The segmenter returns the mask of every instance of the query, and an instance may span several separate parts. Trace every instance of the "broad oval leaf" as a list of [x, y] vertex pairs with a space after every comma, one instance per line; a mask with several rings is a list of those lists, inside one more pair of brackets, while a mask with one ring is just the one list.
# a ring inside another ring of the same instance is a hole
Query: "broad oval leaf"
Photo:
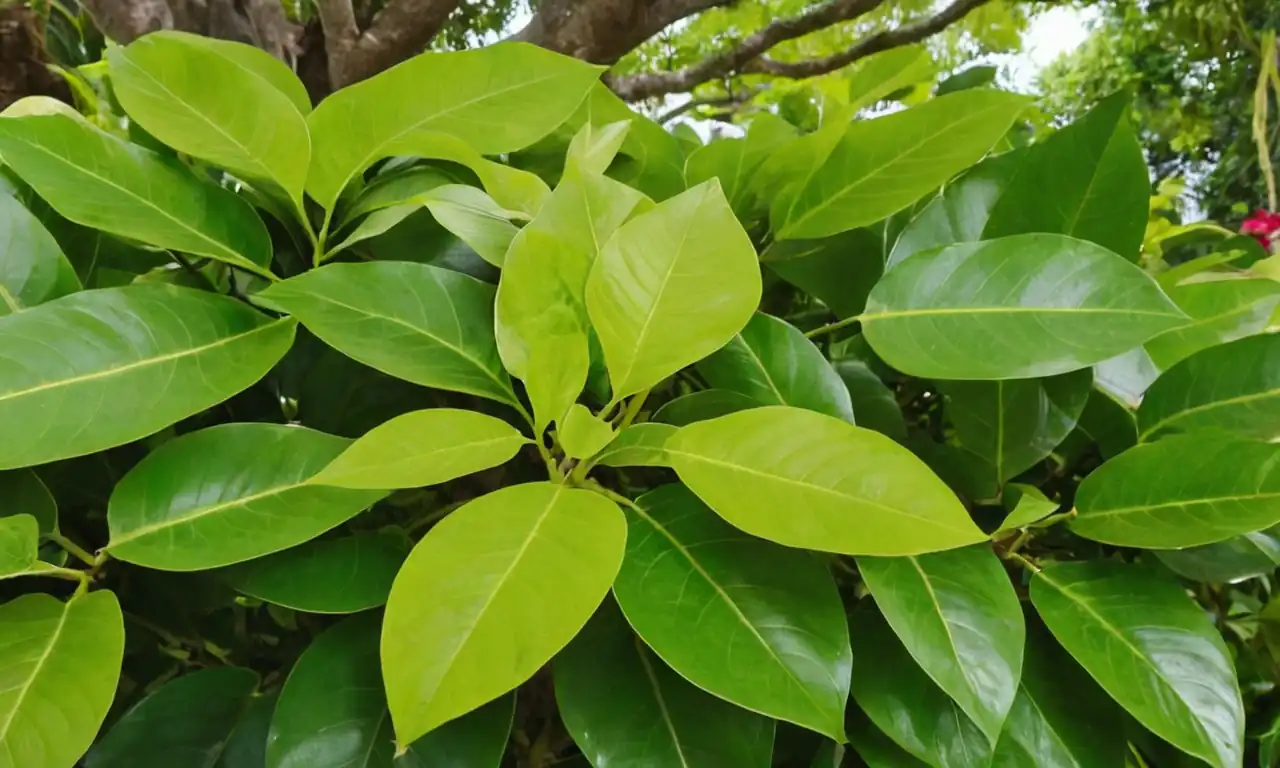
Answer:
[[381, 643], [382, 670], [397, 740], [402, 746], [500, 696], [528, 679], [578, 632], [604, 598], [621, 563], [626, 535], [625, 520], [614, 504], [594, 492], [548, 483], [532, 483], [508, 487], [471, 501], [438, 523], [416, 546], [395, 580], [386, 610]]
[[0, 423], [6, 424], [6, 439], [0, 443], [0, 469], [30, 466], [98, 451], [139, 439], [220, 402], [257, 382], [288, 351], [296, 327], [291, 320], [273, 320], [236, 300], [199, 291], [152, 283], [77, 293], [0, 319]]
[[1156, 549], [1178, 549], [1214, 543], [1245, 533], [1261, 530], [1280, 523], [1280, 445], [1203, 432], [1172, 437], [1131, 449], [1104, 464], [1082, 481], [1074, 501], [1079, 514], [1070, 524], [1073, 531], [1087, 538], [1111, 544]]
[[811, 410], [853, 423], [855, 417], [848, 389], [838, 374], [816, 346], [799, 330], [784, 321], [765, 314], [755, 314], [741, 332], [723, 347], [698, 363], [697, 370], [711, 387], [746, 395], [760, 405], [788, 405]]
[[234, 194], [211, 183], [201, 181], [187, 169], [97, 129], [84, 120], [59, 115], [6, 118], [0, 122], [0, 152], [8, 165], [62, 216], [78, 224], [157, 246], [212, 258], [269, 278], [272, 252], [268, 231], [251, 206]]
[[[321, 206], [330, 210], [347, 183], [376, 161], [392, 155], [415, 155], [417, 144], [439, 133], [465, 140], [477, 153], [494, 155], [514, 151], [530, 145], [565, 121], [584, 99], [600, 75], [598, 67], [525, 43], [506, 42], [471, 51], [421, 54], [360, 83], [345, 87], [323, 101], [309, 116], [308, 123], [315, 147], [306, 189]], [[419, 86], [426, 81], [436, 86], [424, 92]], [[418, 94], [406, 101], [403, 93]]]
[[872, 291], [862, 321], [863, 333], [877, 353], [891, 366], [916, 377], [950, 379], [1006, 379], [1050, 376], [1086, 367], [1136, 347], [1156, 335], [1186, 323], [1185, 316], [1141, 269], [1100, 246], [1061, 235], [1029, 234], [920, 252], [898, 264]]
[[665, 444], [680, 479], [729, 522], [746, 532], [789, 546], [859, 555], [911, 555], [959, 547], [985, 539], [955, 495], [916, 456], [884, 436], [808, 410], [777, 406], [749, 410], [686, 426]]
[[1201, 350], [1258, 333], [1266, 329], [1275, 310], [1280, 303], [1280, 283], [1269, 279], [1255, 278], [1251, 279], [1226, 279], [1178, 285], [1168, 289], [1168, 295], [1193, 321], [1187, 325], [1157, 336], [1146, 343], [1145, 347], [1158, 370], [1166, 370]]
[[534, 433], [540, 437], [550, 423], [562, 421], [580, 396], [591, 372], [590, 338], [576, 328], [562, 334], [549, 333], [535, 340], [528, 351], [525, 374], [525, 388], [534, 412]]
[[463, 392], [514, 405], [518, 404], [506, 374], [502, 369], [493, 335], [494, 287], [466, 275], [439, 267], [405, 262], [372, 262], [355, 264], [332, 264], [276, 284], [256, 295], [258, 299], [289, 312], [317, 336], [353, 359], [389, 374], [424, 386]]
[[670, 484], [641, 496], [637, 508], [628, 509], [628, 549], [614, 586], [614, 595], [631, 625], [664, 662], [699, 687], [747, 709], [803, 726], [843, 742], [843, 717], [848, 694], [849, 660], [848, 630], [834, 582], [821, 561], [806, 553], [785, 548], [741, 533], [720, 520], [686, 487]]
[[380, 679], [379, 650], [380, 615], [366, 614], [345, 620], [325, 631], [305, 650], [289, 674], [270, 725], [265, 768], [387, 768], [410, 765], [420, 768], [497, 768], [505, 749], [512, 722], [514, 696], [503, 697], [415, 741], [398, 757], [387, 706]]
[[458, 409], [440, 408], [410, 412], [387, 421], [358, 439], [311, 480], [311, 484], [359, 489], [397, 489], [434, 485], [501, 464], [511, 459], [529, 440], [504, 421], [478, 412]]
[[1178, 550], [1161, 550], [1154, 553], [1161, 562], [1180, 576], [1196, 581], [1219, 584], [1223, 584], [1274, 572], [1280, 565], [1280, 530], [1272, 529], [1249, 533], [1212, 544]]
[[680, 369], [699, 360], [726, 344], [750, 319], [761, 297], [761, 277], [753, 245], [730, 209], [717, 181], [712, 180], [670, 199], [621, 226], [605, 244], [591, 270], [586, 289], [586, 306], [604, 351], [615, 401], [649, 388]]
[[0, 317], [80, 290], [80, 283], [71, 264], [64, 255], [57, 242], [40, 221], [13, 197], [0, 192], [0, 253], [4, 254], [0, 262]]
[[638, 466], [670, 466], [670, 460], [665, 451], [665, 442], [679, 431], [676, 426], [660, 423], [643, 423], [632, 425], [621, 431], [596, 458], [596, 463], [615, 467]]
[[1150, 440], [1166, 432], [1219, 431], [1262, 440], [1271, 440], [1280, 435], [1280, 335], [1268, 334], [1243, 339], [1197, 352], [1174, 366], [1158, 378], [1144, 397], [1137, 415], [1141, 439]]
[[268, 603], [310, 613], [335, 614], [353, 613], [385, 604], [395, 576], [410, 551], [410, 541], [398, 531], [356, 533], [350, 536], [315, 540], [271, 555], [231, 566], [219, 572], [220, 578], [235, 590]]
[[255, 77], [265, 82], [285, 95], [298, 112], [305, 115], [311, 111], [312, 106], [306, 87], [288, 65], [262, 48], [227, 40], [170, 30], [160, 33], [170, 38], [177, 38], [192, 45], [199, 45], [218, 54]]
[[1023, 658], [1025, 628], [1019, 600], [1001, 563], [988, 546], [982, 545], [915, 557], [858, 559], [859, 571], [886, 620], [920, 667], [949, 695], [994, 744], [1017, 693]]
[[[249, 182], [268, 182], [300, 210], [310, 157], [310, 139], [305, 118], [288, 96], [256, 71], [247, 70], [241, 62], [223, 55], [226, 48], [240, 43], [209, 46], [190, 35], [162, 31], [145, 35], [127, 46], [111, 48], [105, 54], [110, 63], [112, 90], [131, 119], [153, 136], [174, 149], [226, 169]], [[273, 59], [282, 76], [291, 74], [283, 63]]]
[[250, 709], [260, 677], [252, 670], [235, 667], [219, 667], [195, 671], [167, 682], [126, 712], [90, 752], [86, 760], [86, 768], [171, 768], [178, 765], [203, 766], [215, 764], [241, 718]]
[[795, 192], [778, 196], [770, 212], [770, 222], [779, 239], [818, 238], [872, 224], [906, 207], [982, 157], [1002, 138], [1027, 104], [1025, 97], [994, 90], [976, 90], [939, 97], [911, 109], [870, 120], [853, 122], [818, 169]]
[[301, 544], [348, 520], [385, 495], [385, 490], [363, 491], [312, 485], [310, 480], [348, 446], [350, 441], [301, 427], [258, 423], [218, 425], [173, 439], [143, 459], [121, 479], [112, 492], [108, 509], [110, 536], [107, 548], [113, 557], [152, 568], [176, 571], [209, 569], [259, 557]]
[[7, 690], [0, 697], [0, 764], [7, 768], [29, 768], [35, 766], [72, 766], [88, 750], [108, 712], [117, 688], [124, 648], [123, 616], [113, 593], [100, 591], [75, 596], [65, 603], [45, 594], [25, 594], [0, 607], [0, 665]]
[[1166, 741], [1218, 768], [1242, 766], [1244, 739], [1244, 714], [1230, 653], [1207, 615], [1189, 599], [1180, 586], [1140, 567], [1113, 562], [1054, 563], [1035, 574], [1030, 587], [1031, 600], [1056, 638], [1107, 692], [1138, 721]]

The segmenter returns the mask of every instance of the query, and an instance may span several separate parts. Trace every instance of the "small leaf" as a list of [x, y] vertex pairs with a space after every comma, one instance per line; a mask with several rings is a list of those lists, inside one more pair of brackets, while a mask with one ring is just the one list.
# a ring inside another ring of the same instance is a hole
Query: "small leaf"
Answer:
[[[395, 580], [386, 611], [381, 644], [382, 671], [398, 743], [402, 746], [504, 694], [529, 678], [580, 630], [605, 596], [621, 562], [626, 535], [624, 519], [612, 503], [592, 492], [548, 483], [533, 483], [507, 487], [467, 503], [436, 525], [416, 546]], [[490, 523], [496, 514], [504, 523], [498, 527]]]
[[31, 570], [36, 564], [38, 554], [39, 532], [36, 519], [30, 515], [23, 514], [0, 517], [0, 579], [21, 575]]
[[373, 490], [407, 488], [435, 485], [505, 463], [530, 441], [505, 422], [479, 412], [445, 408], [437, 408], [406, 413], [380, 425], [356, 441], [309, 481], [312, 485]]
[[1147, 342], [1145, 346], [1156, 366], [1163, 371], [1199, 351], [1264, 331], [1280, 301], [1280, 284], [1268, 279], [1229, 279], [1180, 285], [1168, 289], [1168, 296], [1193, 319], [1190, 324], [1160, 335]]
[[584, 405], [574, 404], [560, 424], [558, 431], [558, 439], [568, 456], [583, 459], [593, 456], [611, 442], [615, 434], [612, 426], [607, 422], [595, 416]]
[[107, 548], [113, 557], [155, 569], [182, 571], [204, 570], [248, 560], [302, 544], [358, 514], [386, 494], [385, 490], [361, 491], [313, 485], [309, 481], [348, 446], [347, 440], [300, 427], [258, 423], [218, 425], [173, 439], [146, 457], [124, 476], [112, 491], [107, 513], [111, 536]]
[[1137, 416], [1141, 440], [1150, 440], [1168, 432], [1219, 431], [1262, 440], [1271, 440], [1280, 435], [1280, 336], [1268, 334], [1243, 339], [1197, 352], [1174, 366], [1158, 378], [1144, 397]]
[[758, 407], [758, 402], [740, 393], [724, 390], [712, 389], [690, 393], [676, 398], [662, 405], [654, 414], [652, 420], [676, 426], [683, 426], [696, 422], [715, 418], [740, 411]]
[[1058, 510], [1059, 504], [1049, 500], [1039, 489], [1031, 485], [1009, 484], [1004, 490], [1002, 499], [1008, 514], [996, 533], [1002, 533], [1026, 527], [1039, 521]]
[[1244, 714], [1230, 653], [1207, 615], [1188, 598], [1180, 586], [1138, 566], [1100, 562], [1054, 563], [1034, 575], [1030, 590], [1031, 600], [1056, 638], [1105, 690], [1138, 721], [1172, 745], [1219, 768], [1243, 765]]
[[658, 423], [633, 424], [621, 431], [596, 458], [596, 463], [615, 467], [638, 466], [670, 466], [670, 460], [665, 451], [665, 442], [677, 433], [677, 428], [671, 425]]
[[771, 762], [774, 725], [771, 720], [736, 707], [697, 688], [670, 669], [634, 636], [613, 600], [608, 599], [584, 629], [556, 658], [554, 669], [556, 699], [567, 729], [592, 765], [638, 768], [669, 765], [690, 768], [768, 768]]
[[80, 290], [80, 283], [70, 263], [63, 254], [57, 242], [39, 220], [11, 196], [0, 193], [0, 252], [4, 252], [4, 259], [0, 263], [0, 317]]
[[[897, 556], [950, 549], [986, 539], [955, 496], [919, 459], [887, 437], [811, 411], [774, 405], [689, 425], [667, 441], [666, 448], [682, 481], [730, 523], [747, 532], [789, 546], [849, 554]], [[791, 510], [786, 516], [777, 514], [778, 508]]]
[[590, 353], [588, 338], [578, 331], [562, 334], [549, 334], [535, 339], [528, 353], [525, 375], [526, 390], [535, 414], [535, 433], [540, 435], [552, 421], [559, 422], [576, 402], [587, 381], [590, 369]]

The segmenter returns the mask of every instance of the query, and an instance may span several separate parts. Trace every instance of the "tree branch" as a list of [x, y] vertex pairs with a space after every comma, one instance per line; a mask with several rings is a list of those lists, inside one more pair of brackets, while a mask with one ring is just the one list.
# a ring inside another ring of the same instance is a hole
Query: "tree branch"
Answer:
[[369, 77], [391, 67], [424, 49], [438, 32], [449, 16], [460, 4], [460, 0], [392, 0], [375, 15], [368, 29], [360, 33], [351, 0], [316, 0], [317, 9], [325, 35], [325, 45], [331, 89], [336, 89]]
[[611, 64], [670, 25], [711, 8], [732, 5], [736, 0], [541, 0], [534, 15], [525, 27], [513, 35], [510, 39], [528, 42], [571, 56], [596, 63]]
[[692, 110], [702, 106], [735, 107], [750, 100], [754, 95], [760, 92], [761, 88], [747, 88], [741, 92], [723, 95], [693, 98], [659, 115], [654, 120], [660, 124], [664, 124]]

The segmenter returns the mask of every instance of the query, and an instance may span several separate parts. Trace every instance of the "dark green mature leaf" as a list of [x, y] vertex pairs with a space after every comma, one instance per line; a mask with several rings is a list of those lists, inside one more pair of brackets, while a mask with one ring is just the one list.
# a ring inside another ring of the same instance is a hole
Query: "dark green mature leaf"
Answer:
[[818, 558], [745, 535], [723, 522], [684, 486], [668, 485], [645, 494], [628, 513], [627, 553], [613, 589], [626, 618], [644, 640], [666, 663], [697, 686], [747, 709], [798, 724], [843, 742], [843, 717], [848, 694], [849, 656], [847, 628], [834, 582]]
[[761, 297], [761, 279], [754, 247], [730, 209], [717, 180], [712, 180], [666, 201], [618, 228], [601, 250], [586, 285], [586, 305], [604, 352], [616, 400], [646, 390], [680, 369], [703, 358], [726, 344], [750, 319]]
[[0, 192], [0, 252], [5, 256], [0, 262], [0, 317], [80, 290], [80, 283], [70, 263], [63, 254], [57, 242], [41, 222], [14, 198]]
[[216, 259], [264, 276], [270, 276], [271, 245], [266, 228], [249, 204], [223, 188], [199, 180], [190, 171], [140, 147], [122, 141], [92, 126], [87, 121], [60, 115], [7, 118], [0, 122], [0, 152], [8, 165], [56, 211], [71, 222], [158, 246]]
[[1039, 768], [1122, 768], [1127, 751], [1123, 716], [1119, 709], [1041, 626], [1032, 623], [1022, 667], [1021, 684], [996, 749], [993, 768], [1025, 768], [1033, 765]]
[[1141, 439], [1150, 440], [1166, 432], [1221, 431], [1262, 440], [1271, 440], [1280, 435], [1280, 336], [1270, 334], [1241, 339], [1195, 353], [1161, 375], [1151, 387], [1138, 410], [1138, 423]]
[[850, 613], [849, 628], [853, 651], [852, 695], [855, 701], [876, 726], [912, 755], [937, 768], [985, 768], [990, 765], [993, 747], [981, 730], [964, 713], [917, 665], [877, 610], [864, 601]]
[[[754, 409], [689, 425], [667, 441], [666, 448], [681, 479], [720, 515], [743, 531], [790, 546], [856, 555], [911, 555], [959, 547], [985, 539], [951, 491], [918, 458], [885, 436], [811, 411], [781, 406]], [[790, 510], [787, 515], [776, 514], [780, 508]]]
[[493, 335], [494, 288], [471, 277], [439, 267], [403, 262], [373, 262], [354, 264], [332, 264], [272, 286], [256, 297], [295, 316], [319, 338], [356, 360], [391, 375], [426, 386], [468, 393], [518, 406], [509, 378], [502, 369]]
[[0, 443], [0, 469], [29, 466], [94, 452], [139, 439], [226, 399], [255, 383], [282, 357], [292, 341], [295, 326], [291, 320], [275, 321], [232, 299], [189, 289], [157, 284], [140, 285], [79, 293], [0, 319], [0, 422], [6, 425], [6, 439]]
[[1092, 390], [1093, 375], [1089, 368], [1042, 379], [1025, 379], [1005, 381], [940, 381], [939, 386], [949, 401], [948, 414], [955, 428], [960, 445], [992, 465], [997, 482], [1002, 483], [1043, 460], [1074, 430]]
[[[525, 43], [506, 42], [471, 51], [421, 54], [358, 84], [344, 88], [323, 101], [307, 119], [314, 145], [306, 190], [324, 208], [331, 209], [345, 185], [377, 160], [397, 154], [429, 156], [421, 151], [439, 133], [465, 141], [475, 152], [492, 155], [515, 151], [533, 143], [570, 117], [599, 77], [598, 67]], [[426, 81], [436, 86], [424, 92], [419, 86]], [[405, 93], [418, 94], [406, 101]]]
[[395, 576], [410, 551], [410, 541], [398, 531], [360, 533], [345, 537], [315, 540], [281, 552], [235, 565], [220, 572], [221, 579], [237, 591], [266, 602], [310, 613], [352, 613], [382, 605], [386, 602]]
[[45, 594], [26, 594], [0, 607], [0, 666], [7, 691], [0, 695], [0, 748], [6, 757], [4, 764], [13, 768], [32, 766], [73, 766], [89, 748], [110, 707], [117, 686], [124, 649], [123, 619], [117, 599], [111, 592], [101, 591], [75, 596], [65, 603]]
[[1192, 318], [1192, 323], [1151, 339], [1145, 346], [1156, 366], [1163, 371], [1201, 350], [1261, 332], [1266, 328], [1274, 311], [1280, 303], [1280, 284], [1270, 279], [1230, 279], [1179, 285], [1168, 289], [1168, 294], [1180, 308]]
[[1080, 486], [1074, 501], [1079, 514], [1070, 525], [1081, 536], [1110, 544], [1156, 549], [1178, 549], [1214, 543], [1245, 533], [1265, 529], [1280, 523], [1280, 445], [1257, 442], [1225, 435], [1201, 432], [1166, 439], [1132, 448], [1091, 473]]
[[637, 466], [669, 466], [670, 460], [665, 451], [665, 442], [678, 432], [676, 426], [660, 423], [645, 423], [632, 425], [621, 431], [606, 447], [596, 459], [596, 463], [614, 467]]
[[1206, 614], [1195, 605], [1175, 582], [1167, 581], [1145, 568], [1112, 562], [1054, 563], [1035, 574], [1031, 584], [1031, 600], [1056, 638], [1117, 702], [1143, 725], [1178, 748], [1219, 768], [1243, 765], [1244, 713], [1229, 651]]
[[301, 656], [287, 679], [272, 721], [268, 739], [266, 768], [399, 768], [497, 768], [505, 748], [512, 721], [514, 696], [505, 696], [417, 740], [398, 759], [385, 695], [380, 682], [379, 639], [381, 615], [367, 614], [346, 619], [320, 635]]
[[554, 668], [556, 699], [566, 727], [591, 764], [600, 768], [648, 768], [652, 766], [681, 766], [685, 768], [721, 768], [731, 766], [746, 768], [767, 768], [771, 763], [774, 722], [703, 692], [670, 669], [636, 638], [612, 599], [606, 601], [580, 634], [556, 658]]
[[867, 121], [855, 122], [847, 129], [814, 173], [797, 181], [794, 188], [774, 199], [769, 220], [779, 239], [809, 239], [823, 237], [876, 222], [906, 207], [985, 155], [1005, 133], [1028, 102], [1022, 97], [1000, 91], [976, 90], [933, 99], [912, 109]]
[[210, 569], [256, 558], [301, 544], [353, 517], [386, 494], [383, 490], [351, 490], [310, 484], [311, 479], [347, 447], [350, 441], [301, 427], [258, 423], [219, 425], [173, 439], [142, 460], [119, 481], [112, 493], [107, 515], [111, 534], [107, 549], [116, 558], [157, 569], [183, 571]]
[[1105, 100], [1083, 118], [1032, 147], [991, 214], [982, 236], [989, 239], [1034, 232], [1058, 233], [1097, 243], [1129, 260], [1137, 261], [1147, 222], [1150, 182], [1142, 150], [1127, 117], [1131, 103], [1127, 93], [1119, 93]]
[[1029, 234], [920, 252], [898, 264], [872, 291], [862, 322], [864, 336], [887, 363], [914, 376], [947, 379], [1005, 379], [1049, 376], [1085, 367], [1127, 351], [1158, 334], [1186, 323], [1186, 317], [1142, 270], [1097, 245], [1061, 235]]
[[1159, 560], [1176, 573], [1191, 580], [1212, 583], [1226, 583], [1270, 573], [1280, 566], [1280, 530], [1272, 529], [1249, 533], [1212, 544], [1178, 550], [1161, 550], [1154, 553]]
[[[901, 747], [875, 725], [862, 710], [853, 707], [847, 720], [847, 728], [851, 746], [868, 768], [927, 768], [928, 764], [921, 761]], [[828, 741], [815, 757], [811, 768], [841, 768], [844, 764], [842, 747]]]
[[234, 729], [222, 751], [221, 757], [215, 768], [266, 768], [266, 751], [270, 725], [276, 704], [279, 692], [273, 691], [252, 697], [247, 709]]
[[840, 377], [815, 345], [799, 330], [779, 318], [759, 313], [754, 315], [741, 332], [720, 349], [698, 363], [697, 370], [712, 388], [744, 394], [760, 405], [787, 405], [808, 409], [854, 423], [854, 414], [849, 393]]
[[751, 398], [736, 392], [714, 389], [692, 392], [675, 398], [661, 406], [653, 416], [654, 421], [677, 426], [681, 426], [757, 407], [758, 403]]
[[997, 740], [1016, 693], [1022, 665], [1025, 632], [1021, 606], [1002, 564], [987, 545], [981, 545], [915, 557], [891, 558], [858, 558], [859, 570], [879, 609], [916, 662], [960, 707], [993, 743]]
[[835, 361], [833, 365], [849, 392], [852, 406], [859, 426], [879, 432], [900, 442], [906, 440], [907, 430], [902, 411], [893, 392], [865, 362], [856, 358], [845, 358]]
[[855, 229], [822, 239], [775, 241], [761, 256], [762, 263], [783, 279], [821, 301], [840, 318], [854, 317], [864, 309], [867, 296], [883, 273], [886, 248], [885, 238], [890, 234], [889, 227], [882, 225]]
[[1109, 395], [1096, 389], [1091, 395], [1078, 424], [1081, 432], [1098, 444], [1103, 459], [1111, 459], [1137, 444], [1137, 430], [1134, 413]]
[[[398, 743], [402, 746], [515, 688], [530, 677], [576, 635], [606, 595], [621, 562], [626, 538], [625, 520], [614, 504], [596, 493], [546, 482], [507, 487], [470, 502], [443, 519], [419, 542], [395, 580], [386, 611], [381, 649], [383, 676]], [[492, 525], [498, 515], [503, 525]]]
[[86, 758], [86, 768], [173, 768], [177, 766], [208, 766], [216, 764], [228, 740], [241, 718], [251, 706], [260, 677], [252, 670], [234, 667], [222, 667], [191, 672], [167, 683], [149, 695], [122, 716]]
[[0, 472], [0, 518], [20, 514], [26, 514], [36, 518], [39, 534], [48, 534], [58, 531], [58, 507], [56, 501], [46, 485], [31, 469], [16, 470]]

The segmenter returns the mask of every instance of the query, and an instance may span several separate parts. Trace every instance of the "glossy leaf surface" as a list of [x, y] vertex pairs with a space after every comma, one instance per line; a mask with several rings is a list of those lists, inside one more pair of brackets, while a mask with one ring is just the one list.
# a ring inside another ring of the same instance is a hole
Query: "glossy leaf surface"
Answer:
[[900, 442], [906, 439], [907, 430], [902, 410], [893, 392], [864, 361], [854, 358], [836, 360], [833, 365], [849, 392], [852, 406], [859, 426], [879, 432]]
[[1147, 393], [1138, 412], [1138, 425], [1142, 440], [1151, 440], [1167, 432], [1218, 431], [1263, 440], [1271, 440], [1280, 435], [1280, 336], [1268, 334], [1238, 340], [1228, 344], [1208, 348], [1191, 356], [1174, 366], [1158, 378]]
[[80, 290], [80, 283], [71, 264], [63, 254], [57, 242], [40, 221], [13, 197], [0, 192], [0, 251], [4, 256], [0, 261], [0, 317]]
[[655, 423], [644, 423], [632, 425], [621, 431], [616, 436], [597, 457], [597, 463], [614, 467], [637, 466], [669, 466], [670, 460], [665, 451], [665, 442], [677, 433], [677, 428], [669, 424]]
[[1268, 279], [1233, 279], [1179, 285], [1168, 289], [1168, 294], [1193, 321], [1189, 324], [1151, 339], [1145, 346], [1156, 366], [1163, 371], [1201, 350], [1261, 332], [1266, 328], [1274, 311], [1280, 303], [1280, 284]]

